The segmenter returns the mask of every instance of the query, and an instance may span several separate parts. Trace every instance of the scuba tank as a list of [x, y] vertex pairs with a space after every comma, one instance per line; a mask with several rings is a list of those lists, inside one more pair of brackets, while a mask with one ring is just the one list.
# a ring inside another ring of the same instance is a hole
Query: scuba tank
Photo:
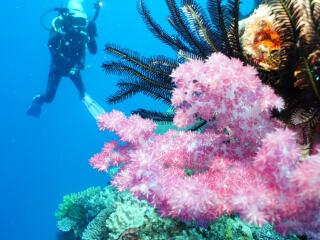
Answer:
[[[72, 16], [74, 11], [78, 11], [83, 13], [81, 10], [77, 9], [71, 9], [64, 7], [56, 7], [52, 9], [50, 9], [42, 13], [40, 17], [40, 23], [43, 28], [48, 31], [50, 31], [51, 28], [45, 25], [44, 20], [44, 19], [47, 15], [51, 13], [55, 12], [59, 13], [57, 14], [58, 18], [60, 15], [62, 19], [68, 18], [68, 17]], [[95, 12], [93, 16], [90, 20], [90, 21], [95, 22], [99, 15], [101, 7], [103, 6], [102, 0], [98, 0], [94, 5]]]

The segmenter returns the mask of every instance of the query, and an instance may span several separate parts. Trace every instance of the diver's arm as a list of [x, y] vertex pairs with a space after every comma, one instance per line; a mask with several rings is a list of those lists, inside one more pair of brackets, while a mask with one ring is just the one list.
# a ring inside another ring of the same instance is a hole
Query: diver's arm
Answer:
[[96, 54], [97, 52], [97, 43], [95, 39], [96, 38], [90, 38], [88, 42], [88, 48], [90, 53], [92, 54]]
[[97, 35], [97, 31], [96, 24], [94, 22], [90, 21], [87, 28], [89, 40], [88, 41], [88, 48], [90, 53], [92, 54], [96, 54], [97, 52], [97, 43], [95, 38]]

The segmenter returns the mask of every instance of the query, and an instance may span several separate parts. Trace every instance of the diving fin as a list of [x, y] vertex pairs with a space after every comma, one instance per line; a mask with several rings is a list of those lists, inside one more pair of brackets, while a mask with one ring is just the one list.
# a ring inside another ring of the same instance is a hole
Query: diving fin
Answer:
[[27, 115], [35, 117], [39, 117], [41, 113], [42, 102], [40, 100], [41, 95], [36, 95], [33, 99], [31, 105], [27, 111]]
[[82, 101], [88, 110], [91, 115], [97, 120], [97, 118], [101, 115], [105, 113], [105, 110], [94, 100], [87, 94], [85, 94], [85, 95], [82, 100]]

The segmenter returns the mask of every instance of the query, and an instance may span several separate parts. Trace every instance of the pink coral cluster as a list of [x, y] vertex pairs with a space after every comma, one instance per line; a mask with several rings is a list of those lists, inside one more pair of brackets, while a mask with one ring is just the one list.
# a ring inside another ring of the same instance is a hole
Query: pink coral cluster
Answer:
[[134, 146], [144, 142], [149, 139], [156, 127], [155, 123], [149, 120], [143, 119], [136, 115], [132, 115], [128, 120], [123, 113], [118, 111], [113, 111], [108, 114], [104, 114], [99, 117], [98, 126], [101, 131], [108, 129], [108, 130], [116, 132], [122, 141], [128, 144], [120, 146], [116, 141], [109, 142], [105, 144], [101, 152], [93, 156], [90, 160], [91, 165], [96, 169], [100, 171], [107, 171], [111, 165], [117, 166], [130, 161], [129, 152], [136, 148]]
[[253, 68], [243, 65], [240, 61], [218, 54], [214, 54], [205, 62], [193, 61], [180, 65], [172, 74], [177, 87], [173, 94], [172, 102], [176, 109], [175, 123], [182, 127], [192, 124], [202, 118], [208, 121], [207, 127], [202, 133], [196, 132], [170, 130], [161, 136], [154, 133], [155, 124], [136, 115], [126, 118], [122, 113], [114, 111], [99, 118], [99, 129], [115, 131], [127, 145], [121, 147], [113, 142], [106, 144], [102, 152], [91, 158], [91, 164], [99, 170], [106, 171], [111, 164], [124, 166], [111, 182], [122, 191], [129, 189], [134, 195], [147, 200], [164, 216], [170, 216], [200, 223], [206, 223], [219, 217], [225, 213], [239, 213], [242, 218], [252, 223], [261, 224], [272, 221], [282, 231], [294, 230], [299, 233], [306, 233], [315, 237], [320, 226], [319, 213], [320, 199], [319, 195], [320, 183], [320, 153], [306, 158], [302, 159], [300, 147], [296, 142], [295, 133], [271, 118], [270, 109], [281, 108], [283, 104], [281, 99], [275, 95], [271, 88], [262, 84]]
[[282, 99], [274, 94], [274, 92], [270, 87], [263, 85], [257, 75], [257, 71], [251, 66], [244, 67], [241, 61], [237, 59], [230, 59], [220, 53], [216, 53], [209, 58], [206, 62], [196, 61], [194, 60], [182, 65], [173, 72], [172, 76], [177, 87], [173, 93], [172, 102], [176, 109], [175, 124], [180, 127], [184, 127], [195, 122], [199, 117], [208, 121], [214, 119], [215, 129], [216, 133], [222, 133], [227, 127], [233, 144], [234, 141], [241, 142], [241, 144], [236, 143], [232, 151], [239, 151], [238, 157], [244, 157], [246, 154], [243, 146], [248, 145], [247, 151], [255, 151], [261, 140], [266, 132], [270, 132], [275, 126], [275, 122], [270, 120], [270, 110], [273, 108], [281, 109], [284, 103]]

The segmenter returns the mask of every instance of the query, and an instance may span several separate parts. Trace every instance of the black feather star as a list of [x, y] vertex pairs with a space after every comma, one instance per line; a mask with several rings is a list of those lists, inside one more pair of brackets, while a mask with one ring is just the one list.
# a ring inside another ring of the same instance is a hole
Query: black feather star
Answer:
[[[117, 85], [119, 90], [107, 99], [109, 103], [116, 103], [124, 100], [138, 93], [143, 93], [155, 99], [160, 100], [171, 106], [171, 94], [175, 87], [169, 74], [182, 62], [191, 59], [203, 60], [215, 52], [220, 52], [227, 56], [238, 58], [246, 64], [256, 65], [244, 56], [240, 41], [238, 21], [242, 17], [239, 13], [240, 0], [227, 0], [226, 5], [222, 5], [222, 0], [208, 0], [206, 9], [194, 0], [182, 0], [180, 5], [174, 0], [165, 0], [169, 10], [168, 21], [175, 33], [171, 34], [155, 21], [144, 2], [140, 0], [138, 4], [138, 10], [143, 20], [154, 36], [173, 49], [177, 54], [177, 59], [171, 59], [164, 56], [158, 56], [147, 58], [134, 51], [110, 44], [106, 45], [106, 53], [116, 58], [116, 60], [104, 62], [103, 67], [107, 73], [116, 74], [122, 76]], [[283, 97], [286, 103], [285, 110], [275, 115], [289, 125], [300, 126], [304, 129], [305, 143], [310, 145], [312, 132], [319, 123], [320, 119], [320, 6], [320, 0], [266, 0], [263, 2], [270, 6], [271, 12], [275, 17], [274, 25], [282, 41], [280, 52], [277, 56], [279, 62], [279, 69], [270, 71], [258, 68], [261, 79], [275, 89], [276, 93]], [[172, 121], [174, 115], [139, 109], [135, 113], [143, 117], [165, 122]], [[207, 123], [199, 119], [201, 127]], [[261, 0], [255, 0], [256, 4]], [[198, 126], [194, 126], [195, 131]]]
[[128, 49], [125, 49], [115, 45], [107, 45], [105, 51], [119, 59], [116, 61], [106, 61], [102, 66], [106, 72], [119, 75], [126, 78], [121, 80], [117, 84], [119, 88], [118, 92], [108, 98], [108, 103], [116, 103], [126, 99], [139, 92], [145, 93], [153, 98], [163, 100], [165, 103], [170, 104], [171, 93], [174, 86], [169, 75], [177, 65], [177, 61], [161, 56], [147, 58], [143, 57], [138, 53]]
[[154, 111], [150, 111], [143, 109], [139, 109], [137, 110], [132, 112], [132, 114], [137, 114], [141, 116], [143, 118], [147, 118], [152, 119], [157, 122], [169, 123], [173, 122], [174, 114], [175, 113], [163, 113]]
[[299, 126], [303, 129], [305, 138], [305, 144], [311, 147], [312, 141], [312, 136], [315, 128], [320, 122], [320, 33], [319, 29], [320, 13], [320, 0], [270, 0], [266, 2], [271, 8], [272, 13], [275, 17], [275, 27], [280, 36], [282, 41], [280, 55], [280, 67], [278, 73], [279, 78], [278, 81], [274, 81], [271, 85], [284, 99], [286, 103], [286, 109], [280, 114], [280, 118], [285, 122], [294, 126]]
[[[183, 61], [190, 59], [205, 59], [214, 52], [221, 52], [227, 56], [239, 58], [246, 63], [241, 47], [238, 32], [239, 10], [240, 0], [228, 0], [226, 6], [222, 5], [222, 0], [208, 0], [207, 11], [198, 3], [194, 0], [182, 0], [179, 6], [175, 0], [165, 0], [169, 10], [168, 22], [176, 33], [170, 34], [164, 30], [162, 26], [156, 22], [150, 13], [143, 0], [138, 2], [138, 10], [143, 20], [154, 36], [173, 49], [177, 54], [177, 59], [171, 59], [164, 56], [158, 56], [147, 58], [134, 51], [120, 47], [116, 45], [108, 44], [105, 49], [106, 53], [117, 59], [110, 61], [106, 61], [102, 66], [108, 74], [116, 74], [122, 77], [117, 84], [119, 90], [107, 99], [108, 103], [117, 103], [131, 97], [137, 93], [142, 93], [155, 99], [160, 100], [171, 106], [170, 100], [172, 92], [175, 86], [170, 75], [173, 70]], [[149, 118], [158, 121], [171, 122], [174, 115], [140, 109], [133, 112], [145, 118]], [[200, 120], [201, 128], [204, 123]], [[199, 127], [195, 125], [195, 130]]]

